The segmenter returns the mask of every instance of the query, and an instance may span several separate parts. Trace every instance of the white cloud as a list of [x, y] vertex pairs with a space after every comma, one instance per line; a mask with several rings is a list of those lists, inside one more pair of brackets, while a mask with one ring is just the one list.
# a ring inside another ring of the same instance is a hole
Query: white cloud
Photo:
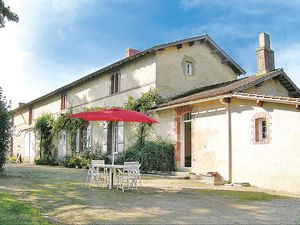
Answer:
[[[39, 59], [34, 50], [39, 42], [44, 40], [40, 40], [41, 33], [43, 29], [51, 24], [58, 24], [56, 25], [71, 27], [74, 20], [78, 17], [78, 7], [83, 7], [87, 4], [92, 4], [93, 0], [83, 0], [79, 1], [67, 0], [47, 0], [43, 1], [17, 0], [5, 0], [6, 6], [10, 6], [12, 11], [16, 12], [20, 18], [19, 23], [7, 22], [5, 28], [0, 29], [0, 86], [2, 87], [7, 98], [13, 101], [13, 107], [16, 107], [19, 101], [27, 102], [63, 85], [65, 80], [75, 76], [82, 75], [81, 71], [86, 71], [90, 66], [81, 65], [70, 69], [65, 67], [62, 62], [51, 67], [45, 68], [39, 63], [44, 60], [51, 62], [51, 59]], [[62, 80], [54, 80], [49, 83], [45, 78], [54, 75], [62, 77]], [[58, 31], [61, 39], [64, 39], [64, 33]]]
[[292, 44], [279, 47], [277, 51], [276, 49], [275, 55], [276, 67], [282, 67], [287, 74], [295, 83], [299, 88], [300, 86], [300, 43], [292, 43]]
[[298, 0], [291, 0], [287, 1], [277, 0], [262, 0], [264, 1], [258, 0], [253, 0], [249, 1], [243, 0], [226, 0], [228, 1], [220, 0], [182, 0], [181, 3], [183, 7], [187, 9], [197, 7], [201, 7], [209, 5], [214, 5], [226, 7], [245, 8], [243, 9], [251, 13], [250, 9], [251, 11], [254, 7], [260, 10], [267, 10], [267, 8], [260, 8], [261, 5], [270, 5], [269, 9], [272, 10], [272, 6], [277, 5], [281, 5], [287, 7], [291, 7], [300, 6], [300, 1]]

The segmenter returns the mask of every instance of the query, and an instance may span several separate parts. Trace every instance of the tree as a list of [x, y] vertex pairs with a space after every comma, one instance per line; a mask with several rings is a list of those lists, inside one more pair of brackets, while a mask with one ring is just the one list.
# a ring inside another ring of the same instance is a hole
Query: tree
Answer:
[[8, 103], [6, 99], [3, 95], [3, 91], [1, 87], [0, 88], [0, 175], [4, 170], [4, 166], [6, 162], [7, 153], [9, 149], [9, 145], [11, 140], [11, 133], [12, 135], [11, 128], [12, 126], [10, 112], [9, 113], [10, 107], [10, 103]]
[[0, 0], [0, 28], [3, 28], [5, 25], [5, 19], [9, 21], [16, 22], [20, 21], [19, 20], [19, 18], [17, 14], [11, 11], [9, 6], [5, 7], [4, 1], [2, 0]]

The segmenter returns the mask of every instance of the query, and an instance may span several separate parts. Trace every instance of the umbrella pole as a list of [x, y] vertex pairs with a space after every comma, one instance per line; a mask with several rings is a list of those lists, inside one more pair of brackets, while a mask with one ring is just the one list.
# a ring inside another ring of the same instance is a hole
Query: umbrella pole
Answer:
[[[116, 149], [116, 125], [117, 125], [115, 121], [113, 122], [112, 123], [113, 135], [113, 139], [112, 154], [112, 165], [114, 165], [114, 157]], [[109, 187], [111, 190], [114, 182], [113, 169], [114, 168], [111, 168], [110, 173], [110, 179], [111, 183], [110, 183]]]
[[114, 121], [112, 125], [113, 127], [113, 144], [112, 148], [113, 146], [112, 151], [112, 165], [114, 165], [114, 158], [116, 150], [117, 145], [116, 144], [116, 125], [117, 125], [115, 121]]

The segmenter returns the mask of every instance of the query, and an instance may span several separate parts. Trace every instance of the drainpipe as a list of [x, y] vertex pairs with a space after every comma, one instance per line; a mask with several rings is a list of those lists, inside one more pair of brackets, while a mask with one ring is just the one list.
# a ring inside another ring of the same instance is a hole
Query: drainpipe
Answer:
[[230, 104], [231, 98], [227, 97], [226, 98], [220, 99], [220, 102], [225, 105], [226, 105], [227, 110], [228, 122], [228, 183], [232, 183], [232, 133], [231, 116], [231, 106]]

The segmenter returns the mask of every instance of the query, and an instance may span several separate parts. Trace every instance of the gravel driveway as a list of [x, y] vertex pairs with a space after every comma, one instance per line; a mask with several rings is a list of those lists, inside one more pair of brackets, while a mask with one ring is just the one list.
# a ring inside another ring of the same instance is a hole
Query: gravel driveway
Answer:
[[21, 200], [29, 202], [42, 209], [45, 215], [49, 220], [58, 224], [300, 224], [300, 198], [283, 196], [256, 188], [216, 187], [206, 186], [195, 181], [178, 179], [165, 178], [153, 176], [143, 176], [143, 187], [136, 191], [129, 191], [125, 192], [96, 187], [89, 189], [84, 187], [84, 179], [87, 171], [82, 169], [70, 169], [58, 167], [38, 166], [25, 166], [14, 164], [10, 164], [6, 166], [7, 176], [0, 179], [0, 191], [13, 193]]

